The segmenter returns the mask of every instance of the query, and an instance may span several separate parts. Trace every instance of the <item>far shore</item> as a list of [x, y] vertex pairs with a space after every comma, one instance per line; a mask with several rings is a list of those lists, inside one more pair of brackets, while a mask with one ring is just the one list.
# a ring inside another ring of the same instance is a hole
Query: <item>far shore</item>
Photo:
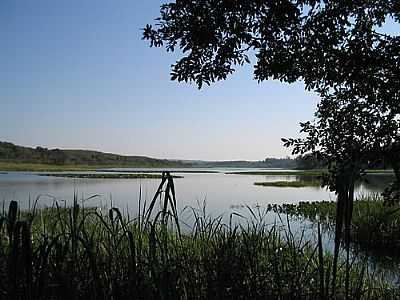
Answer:
[[[61, 165], [51, 164], [29, 163], [3, 162], [0, 162], [0, 172], [9, 171], [15, 171], [38, 172], [66, 171], [105, 171], [106, 169], [121, 168], [139, 168], [143, 169], [152, 168], [160, 168], [173, 169], [174, 167], [169, 166], [155, 165], [149, 165], [143, 166], [139, 165], [135, 166], [129, 165], [85, 165], [81, 164], [77, 165]], [[180, 168], [182, 167], [175, 167]]]

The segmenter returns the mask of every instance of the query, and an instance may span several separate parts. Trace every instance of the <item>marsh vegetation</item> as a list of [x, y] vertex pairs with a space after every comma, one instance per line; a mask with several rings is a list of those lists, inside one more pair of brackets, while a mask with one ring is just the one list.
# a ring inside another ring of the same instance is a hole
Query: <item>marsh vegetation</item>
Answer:
[[[397, 257], [400, 250], [400, 207], [398, 204], [391, 206], [385, 205], [384, 199], [378, 194], [372, 194], [359, 197], [354, 203], [351, 233], [352, 242], [366, 251], [379, 256], [388, 255], [394, 258]], [[335, 201], [321, 201], [319, 202], [301, 202], [297, 204], [286, 204], [275, 207], [278, 212], [288, 214], [300, 218], [305, 218], [315, 223], [320, 223], [326, 225], [330, 230], [334, 230], [336, 219], [337, 205]]]
[[[330, 271], [332, 267], [332, 255], [323, 249], [320, 230], [314, 240], [306, 239], [304, 234], [292, 232], [290, 224], [283, 221], [272, 224], [265, 220], [271, 211], [247, 207], [249, 218], [239, 214], [231, 214], [228, 223], [224, 223], [221, 217], [209, 217], [205, 207], [187, 209], [191, 215], [191, 225], [183, 223], [177, 211], [174, 182], [171, 174], [165, 173], [152, 201], [147, 202], [140, 198], [138, 204], [140, 213], [135, 216], [124, 214], [117, 208], [104, 209], [84, 206], [88, 201], [79, 201], [75, 194], [72, 207], [62, 206], [56, 201], [51, 207], [39, 209], [34, 205], [29, 211], [19, 211], [17, 202], [12, 201], [7, 211], [3, 209], [0, 225], [0, 255], [1, 269], [0, 294], [7, 299], [266, 299], [345, 299], [347, 294], [353, 299], [394, 299], [399, 296], [399, 289], [370, 273], [366, 263], [356, 262], [350, 265], [341, 264], [337, 274], [337, 280], [333, 283]], [[347, 274], [351, 274], [349, 285], [345, 284]]]
[[[46, 173], [37, 175], [41, 176], [47, 176], [67, 178], [93, 179], [161, 179], [163, 175], [159, 174], [134, 173]], [[173, 175], [174, 178], [184, 178], [181, 176]]]
[[292, 187], [296, 188], [307, 187], [319, 187], [321, 186], [321, 182], [317, 180], [303, 181], [299, 181], [295, 180], [297, 181], [283, 181], [263, 182], [256, 182], [253, 184], [258, 186], [273, 187]]

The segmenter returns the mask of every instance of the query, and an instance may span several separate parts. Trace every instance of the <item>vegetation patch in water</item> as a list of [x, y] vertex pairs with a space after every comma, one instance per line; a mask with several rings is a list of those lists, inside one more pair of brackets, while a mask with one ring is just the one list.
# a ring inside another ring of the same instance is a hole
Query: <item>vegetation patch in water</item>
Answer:
[[[75, 173], [77, 174], [71, 173], [48, 173], [44, 174], [39, 174], [37, 175], [43, 176], [58, 177], [69, 178], [92, 179], [161, 179], [163, 175], [159, 174], [150, 174], [140, 173], [136, 174], [128, 173], [109, 173], [105, 174], [99, 173]], [[183, 178], [183, 176], [180, 176], [174, 175], [173, 178]]]
[[258, 186], [273, 187], [292, 187], [296, 188], [307, 187], [316, 187], [320, 186], [320, 182], [318, 181], [277, 181], [273, 182], [256, 182], [253, 184]]
[[[139, 170], [135, 169], [135, 170], [106, 170], [99, 169], [101, 170], [96, 170], [96, 172], [123, 173], [161, 173], [161, 171], [157, 170], [145, 170], [147, 169]], [[172, 169], [168, 169], [169, 172], [174, 173], [202, 173], [206, 174], [211, 173], [220, 173], [219, 171], [209, 170], [187, 170], [179, 169], [174, 170]]]
[[320, 176], [326, 171], [322, 170], [308, 170], [300, 171], [292, 170], [294, 171], [289, 170], [287, 171], [246, 171], [228, 172], [224, 174], [239, 175], [265, 175], [286, 176], [291, 176], [289, 175], [298, 176]]
[[[352, 222], [352, 241], [367, 251], [381, 252], [386, 255], [397, 256], [400, 250], [400, 205], [390, 206], [385, 206], [380, 196], [369, 195], [371, 196], [362, 197], [354, 202], [354, 208]], [[336, 210], [336, 202], [332, 201], [323, 201], [319, 202], [301, 202], [297, 204], [285, 204], [278, 207], [278, 212], [286, 213], [292, 216], [304, 217], [314, 222], [320, 222], [333, 228], [335, 226]]]

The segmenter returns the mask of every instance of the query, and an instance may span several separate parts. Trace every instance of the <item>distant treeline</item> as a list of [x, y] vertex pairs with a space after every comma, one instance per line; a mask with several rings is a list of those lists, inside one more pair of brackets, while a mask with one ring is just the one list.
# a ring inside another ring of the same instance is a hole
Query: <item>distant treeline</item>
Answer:
[[295, 158], [295, 168], [297, 169], [304, 170], [319, 169], [323, 169], [327, 167], [326, 163], [312, 155], [301, 155]]
[[259, 161], [230, 161], [200, 162], [196, 163], [201, 166], [208, 167], [227, 167], [250, 168], [271, 168], [294, 169], [308, 170], [313, 169], [322, 169], [326, 167], [325, 163], [319, 160], [314, 157], [306, 155], [308, 156], [299, 156], [293, 159], [289, 157], [283, 158], [265, 158], [265, 160]]
[[[294, 166], [294, 168], [302, 170], [321, 169], [325, 169], [328, 167], [326, 162], [320, 159], [319, 159], [315, 156], [308, 154], [307, 155], [299, 156], [294, 159], [295, 168]], [[371, 169], [392, 169], [392, 166], [388, 163], [382, 160], [381, 161], [377, 161], [372, 165], [370, 165], [366, 168]]]
[[198, 167], [219, 167], [224, 168], [224, 167], [247, 168], [295, 168], [296, 164], [295, 160], [288, 158], [266, 158], [265, 160], [259, 161], [244, 161], [246, 160], [240, 161], [192, 161], [192, 165]]
[[[100, 166], [131, 167], [185, 167], [206, 168], [211, 167], [224, 168], [228, 167], [237, 168], [271, 168], [294, 169], [308, 170], [313, 169], [322, 169], [326, 168], [326, 164], [322, 161], [310, 155], [299, 156], [295, 158], [285, 157], [287, 158], [268, 158], [258, 161], [247, 161], [243, 160], [233, 161], [213, 161], [191, 160], [175, 160], [159, 159], [142, 156], [127, 156], [88, 150], [76, 150], [48, 149], [40, 146], [35, 148], [25, 147], [6, 142], [0, 142], [0, 162], [45, 164], [54, 165], [77, 165]], [[383, 164], [375, 167], [378, 168], [384, 168]]]

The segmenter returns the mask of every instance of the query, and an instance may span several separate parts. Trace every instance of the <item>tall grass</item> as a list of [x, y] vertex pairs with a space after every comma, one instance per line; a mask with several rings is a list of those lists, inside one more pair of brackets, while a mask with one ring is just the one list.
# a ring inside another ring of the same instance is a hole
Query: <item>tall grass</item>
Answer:
[[[75, 195], [72, 207], [60, 207], [57, 202], [50, 208], [23, 212], [18, 210], [17, 202], [11, 202], [8, 212], [4, 212], [0, 219], [0, 273], [0, 299], [329, 299], [332, 288], [330, 276], [333, 258], [323, 250], [320, 232], [317, 236], [317, 244], [305, 240], [304, 235], [293, 234], [289, 222], [283, 232], [277, 224], [267, 224], [266, 219], [267, 212], [246, 207], [251, 217], [244, 221], [243, 216], [231, 214], [229, 224], [222, 223], [222, 217], [212, 218], [202, 209], [189, 208], [194, 219], [189, 231], [182, 230], [177, 208], [173, 178], [169, 173], [163, 173], [162, 180], [153, 199], [148, 203], [140, 198], [137, 217], [123, 216], [118, 208], [113, 207], [107, 211], [87, 207]], [[348, 292], [351, 299], [396, 299], [400, 291], [368, 275], [365, 265], [353, 264], [350, 274], [350, 285], [345, 289], [345, 269], [339, 268], [336, 284], [334, 298], [342, 300]], [[234, 222], [234, 218], [241, 218], [242, 222]]]
[[[353, 242], [365, 250], [392, 256], [398, 256], [400, 249], [400, 205], [386, 206], [381, 196], [377, 194], [370, 194], [368, 195], [363, 195], [357, 199], [354, 203], [351, 231], [351, 237]], [[273, 207], [276, 211], [289, 214], [293, 216], [303, 217], [315, 222], [320, 222], [332, 228], [335, 224], [336, 218], [336, 202], [330, 201], [322, 201], [320, 202], [301, 202], [298, 204], [286, 204], [279, 207]]]

